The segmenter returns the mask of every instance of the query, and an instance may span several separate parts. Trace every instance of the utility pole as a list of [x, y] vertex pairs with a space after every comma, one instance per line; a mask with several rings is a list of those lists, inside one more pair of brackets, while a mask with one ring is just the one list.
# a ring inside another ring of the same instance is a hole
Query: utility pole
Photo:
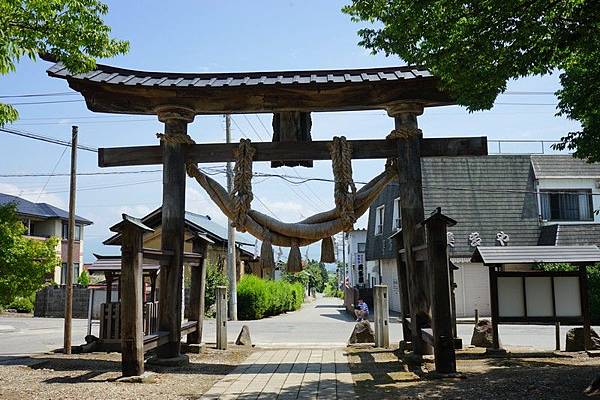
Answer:
[[[235, 230], [232, 225], [232, 221], [228, 218], [228, 238], [227, 261], [227, 272], [229, 283], [229, 320], [237, 320], [237, 284], [236, 280], [237, 276], [236, 269], [236, 247]], [[227, 162], [226, 168], [227, 174], [227, 189], [230, 194], [232, 193], [233, 177], [231, 162]], [[227, 113], [225, 116], [226, 134], [226, 143], [231, 143], [231, 116]]]
[[71, 153], [70, 187], [69, 206], [68, 233], [67, 244], [68, 248], [67, 253], [66, 292], [64, 319], [64, 354], [71, 354], [72, 318], [73, 285], [74, 249], [75, 223], [76, 182], [77, 146], [78, 130], [78, 126], [72, 126]]
[[342, 251], [343, 257], [342, 255], [343, 263], [343, 274], [344, 284], [346, 284], [346, 275], [347, 271], [346, 262], [346, 255], [345, 236], [346, 234], [343, 230], [342, 233]]

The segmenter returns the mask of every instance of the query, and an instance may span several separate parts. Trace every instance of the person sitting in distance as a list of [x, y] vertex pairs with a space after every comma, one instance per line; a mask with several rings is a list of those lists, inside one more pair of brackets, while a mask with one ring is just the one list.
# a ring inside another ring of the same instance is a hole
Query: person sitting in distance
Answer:
[[364, 299], [358, 299], [358, 302], [357, 307], [355, 310], [356, 321], [359, 322], [359, 321], [368, 320], [369, 314], [369, 309], [367, 303], [362, 300]]

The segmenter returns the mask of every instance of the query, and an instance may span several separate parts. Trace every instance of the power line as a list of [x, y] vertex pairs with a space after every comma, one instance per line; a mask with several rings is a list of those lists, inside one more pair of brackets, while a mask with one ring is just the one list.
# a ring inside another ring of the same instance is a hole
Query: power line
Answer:
[[50, 92], [48, 93], [40, 93], [26, 94], [4, 95], [0, 95], [0, 98], [21, 98], [42, 97], [51, 97], [62, 96], [79, 95], [79, 93], [75, 92]]
[[[70, 147], [71, 145], [70, 141], [63, 140], [42, 135], [30, 132], [2, 127], [0, 127], [0, 131], [11, 134], [32, 139], [54, 144]], [[83, 145], [77, 145], [78, 150], [79, 149], [97, 153], [99, 149]]]
[[[126, 171], [118, 171], [96, 172], [82, 172], [75, 174], [78, 176], [86, 176], [109, 175], [127, 175], [132, 174], [153, 173], [162, 172], [162, 169], [156, 169], [152, 170]], [[14, 174], [0, 174], [0, 177], [6, 178], [19, 177], [51, 177], [70, 176], [70, 173], [18, 173]]]
[[155, 121], [151, 118], [146, 118], [142, 119], [119, 119], [96, 121], [71, 121], [73, 120], [62, 122], [44, 122], [28, 123], [24, 123], [16, 122], [11, 125], [16, 126], [34, 126], [57, 125], [67, 125], [75, 123], [78, 125], [85, 124], [105, 124], [120, 123], [143, 122], [151, 122]]
[[47, 179], [44, 185], [41, 189], [36, 200], [36, 202], [40, 200], [39, 199], [46, 188], [52, 176], [52, 175], [56, 170], [68, 148], [69, 147], [64, 147], [64, 148], [58, 160], [54, 166]]
[[70, 103], [81, 102], [85, 102], [85, 100], [81, 99], [77, 100], [59, 100], [43, 101], [29, 102], [11, 103], [7, 103], [12, 106], [33, 105], [51, 104]]

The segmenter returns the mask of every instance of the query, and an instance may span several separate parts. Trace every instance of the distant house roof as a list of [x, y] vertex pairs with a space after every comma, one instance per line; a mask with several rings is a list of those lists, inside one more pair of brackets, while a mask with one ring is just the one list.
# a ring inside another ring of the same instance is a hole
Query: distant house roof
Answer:
[[600, 178], [600, 163], [588, 163], [582, 159], [577, 159], [570, 155], [532, 155], [531, 160], [536, 178], [566, 178], [570, 177], [583, 178]]
[[[441, 207], [443, 214], [457, 221], [457, 225], [448, 229], [454, 234], [454, 246], [450, 248], [450, 256], [455, 257], [470, 257], [475, 249], [470, 244], [469, 237], [470, 233], [478, 233], [483, 245], [496, 245], [496, 234], [503, 232], [510, 236], [509, 246], [537, 245], [539, 233], [539, 219], [534, 185], [533, 172], [529, 155], [497, 155], [480, 157], [439, 157], [423, 158], [421, 161], [425, 217], [437, 207]], [[370, 212], [366, 256], [367, 260], [395, 258], [396, 242], [389, 237], [396, 232], [392, 229], [393, 209], [394, 199], [399, 197], [399, 187], [397, 183], [391, 183], [372, 205], [371, 211], [385, 203], [384, 230], [381, 235], [373, 235], [375, 228], [375, 212]]]
[[[0, 204], [3, 205], [11, 203], [15, 203], [16, 205], [18, 214], [22, 216], [34, 217], [42, 219], [52, 219], [57, 218], [63, 220], [68, 220], [68, 212], [59, 208], [46, 203], [35, 203], [19, 197], [11, 195], [0, 193]], [[76, 222], [85, 225], [90, 225], [94, 222], [79, 216], [76, 216]]]
[[595, 246], [531, 246], [483, 247], [476, 248], [471, 260], [473, 262], [480, 262], [487, 265], [502, 264], [522, 264], [545, 263], [594, 263], [600, 261], [600, 249]]
[[[214, 222], [208, 215], [202, 215], [186, 211], [185, 214], [185, 224], [204, 234], [211, 240], [222, 243], [226, 243], [228, 239], [227, 236], [227, 228]], [[142, 223], [152, 228], [156, 228], [161, 224], [162, 214], [162, 208], [159, 208], [140, 219]], [[245, 245], [246, 248], [254, 245], [257, 239], [246, 233], [236, 232], [236, 242], [239, 246]], [[114, 245], [120, 243], [120, 234], [117, 234], [102, 242], [107, 245]]]
[[538, 243], [538, 245], [563, 246], [586, 245], [596, 245], [600, 244], [600, 224], [574, 224], [553, 224], [542, 226]]

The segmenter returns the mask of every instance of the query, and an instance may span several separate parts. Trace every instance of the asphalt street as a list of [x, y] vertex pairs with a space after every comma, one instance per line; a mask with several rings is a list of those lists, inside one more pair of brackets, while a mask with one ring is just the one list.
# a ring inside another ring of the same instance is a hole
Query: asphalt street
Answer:
[[[319, 298], [314, 302], [303, 306], [301, 310], [274, 317], [253, 321], [229, 321], [228, 326], [228, 340], [234, 341], [243, 324], [249, 326], [253, 343], [263, 347], [332, 347], [343, 346], [349, 338], [354, 325], [352, 320], [343, 309], [341, 300], [332, 298]], [[15, 356], [47, 352], [62, 347], [63, 337], [63, 319], [55, 318], [21, 318], [0, 316], [0, 356]], [[554, 326], [526, 325], [500, 325], [500, 338], [503, 345], [526, 347], [542, 350], [554, 350]], [[87, 320], [78, 319], [73, 321], [73, 344], [82, 344], [87, 331]], [[206, 320], [204, 326], [203, 340], [208, 343], [215, 342], [215, 320]], [[390, 324], [390, 342], [399, 342], [402, 338], [401, 325], [393, 318]], [[469, 344], [473, 329], [473, 324], [458, 324], [458, 333], [465, 344]], [[561, 342], [564, 349], [566, 332], [571, 327], [563, 326], [561, 330]], [[97, 324], [91, 332], [97, 335]]]

